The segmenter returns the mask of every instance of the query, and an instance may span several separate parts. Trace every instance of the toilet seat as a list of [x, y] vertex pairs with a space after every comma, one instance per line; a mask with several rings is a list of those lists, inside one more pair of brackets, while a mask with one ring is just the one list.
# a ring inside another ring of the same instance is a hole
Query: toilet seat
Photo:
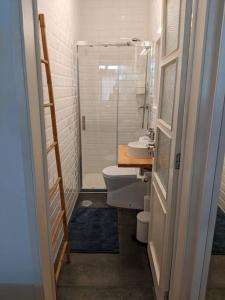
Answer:
[[135, 177], [135, 179], [137, 175], [137, 171], [136, 168], [125, 168], [119, 167], [115, 165], [114, 166], [110, 166], [103, 169], [102, 172], [105, 177], [110, 177], [110, 178], [114, 177], [118, 177], [117, 178], [126, 176], [127, 177]]

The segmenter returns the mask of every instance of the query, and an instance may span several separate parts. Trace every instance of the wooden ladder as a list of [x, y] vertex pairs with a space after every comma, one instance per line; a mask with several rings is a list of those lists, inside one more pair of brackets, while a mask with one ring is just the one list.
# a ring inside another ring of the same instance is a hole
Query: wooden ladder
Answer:
[[50, 65], [47, 44], [45, 25], [45, 19], [43, 14], [39, 14], [39, 19], [43, 51], [43, 59], [41, 61], [45, 66], [48, 90], [49, 99], [49, 103], [44, 103], [44, 108], [50, 108], [51, 120], [53, 136], [53, 141], [51, 145], [47, 149], [47, 154], [54, 150], [58, 177], [56, 181], [51, 188], [49, 192], [49, 201], [51, 201], [54, 196], [59, 186], [60, 198], [61, 210], [57, 218], [53, 227], [51, 239], [52, 241], [52, 245], [54, 245], [60, 232], [61, 226], [63, 226], [63, 240], [58, 252], [56, 260], [54, 265], [55, 277], [56, 283], [57, 283], [65, 253], [66, 255], [68, 264], [70, 261], [70, 252], [68, 240], [68, 228], [66, 212], [65, 202], [63, 181], [59, 147], [56, 117], [55, 108], [53, 88], [52, 82]]

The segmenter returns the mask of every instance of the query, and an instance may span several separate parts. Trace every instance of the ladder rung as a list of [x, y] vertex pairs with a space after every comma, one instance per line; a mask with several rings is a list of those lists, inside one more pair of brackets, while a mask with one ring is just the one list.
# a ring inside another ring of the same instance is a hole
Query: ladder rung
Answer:
[[62, 222], [64, 215], [65, 211], [63, 209], [58, 216], [56, 220], [56, 221], [52, 234], [52, 243], [54, 243], [55, 242], [60, 229], [60, 226]]
[[50, 63], [46, 60], [44, 59], [43, 59], [41, 59], [41, 63], [48, 64]]
[[57, 266], [55, 272], [55, 279], [57, 283], [59, 275], [60, 272], [63, 259], [64, 256], [67, 248], [68, 247], [68, 243], [69, 242], [65, 241], [62, 247], [61, 253], [59, 257]]
[[49, 199], [50, 201], [53, 196], [57, 188], [59, 183], [60, 183], [61, 179], [61, 177], [58, 177], [56, 181], [52, 187], [49, 192]]
[[44, 107], [49, 107], [53, 106], [53, 103], [49, 103], [51, 102], [47, 103], [44, 103]]
[[57, 144], [57, 142], [53, 142], [47, 149], [47, 155]]

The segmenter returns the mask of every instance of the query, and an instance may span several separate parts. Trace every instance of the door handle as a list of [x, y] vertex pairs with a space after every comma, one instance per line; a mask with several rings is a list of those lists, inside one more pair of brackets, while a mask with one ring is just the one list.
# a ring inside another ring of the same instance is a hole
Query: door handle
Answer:
[[86, 123], [85, 116], [82, 116], [82, 130], [85, 131], [86, 127]]

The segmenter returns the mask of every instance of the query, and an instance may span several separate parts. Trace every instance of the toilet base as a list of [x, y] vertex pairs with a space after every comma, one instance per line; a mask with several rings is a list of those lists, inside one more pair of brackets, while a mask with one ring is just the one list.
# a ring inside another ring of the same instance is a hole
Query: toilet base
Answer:
[[140, 180], [137, 181], [120, 189], [115, 190], [107, 192], [107, 204], [114, 207], [124, 208], [137, 209], [143, 210], [144, 206], [144, 196], [146, 193], [146, 184], [144, 183]]

